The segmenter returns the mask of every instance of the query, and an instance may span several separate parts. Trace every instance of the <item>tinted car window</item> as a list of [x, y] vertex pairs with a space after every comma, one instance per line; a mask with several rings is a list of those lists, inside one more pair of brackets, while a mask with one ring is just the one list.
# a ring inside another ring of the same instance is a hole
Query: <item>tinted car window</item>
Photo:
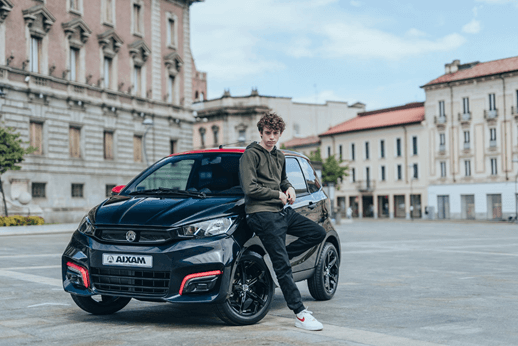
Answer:
[[314, 170], [308, 162], [304, 159], [300, 160], [307, 184], [309, 188], [310, 193], [313, 193], [317, 191], [321, 188], [321, 186], [316, 176], [316, 174]]
[[293, 158], [286, 158], [286, 171], [288, 179], [294, 188], [297, 195], [308, 193], [307, 188], [305, 180], [300, 167], [297, 160]]
[[168, 163], [157, 169], [137, 185], [136, 191], [163, 188], [167, 188], [185, 190], [192, 167], [196, 160], [184, 160]]

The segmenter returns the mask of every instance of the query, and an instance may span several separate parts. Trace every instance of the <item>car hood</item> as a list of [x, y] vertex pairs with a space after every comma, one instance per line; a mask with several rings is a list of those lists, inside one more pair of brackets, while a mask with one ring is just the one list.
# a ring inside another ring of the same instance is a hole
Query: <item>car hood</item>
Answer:
[[89, 214], [90, 221], [97, 225], [131, 225], [148, 226], [169, 227], [225, 215], [236, 215], [240, 213], [244, 213], [244, 198], [234, 196], [216, 197], [209, 197], [204, 199], [194, 198], [171, 198], [152, 196], [119, 196], [121, 195], [110, 198], [91, 210]]

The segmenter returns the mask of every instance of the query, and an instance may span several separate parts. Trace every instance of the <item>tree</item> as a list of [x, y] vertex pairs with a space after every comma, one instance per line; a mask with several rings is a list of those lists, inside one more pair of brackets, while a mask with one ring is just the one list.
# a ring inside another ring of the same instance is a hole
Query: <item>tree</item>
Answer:
[[349, 168], [348, 166], [342, 167], [340, 166], [341, 160], [339, 162], [334, 155], [329, 156], [324, 162], [321, 156], [320, 147], [314, 152], [309, 156], [311, 161], [316, 161], [323, 162], [322, 179], [323, 183], [326, 184], [333, 183], [339, 190], [338, 180], [343, 178], [344, 176], [348, 176], [347, 172]]
[[20, 138], [20, 134], [14, 132], [14, 129], [10, 127], [5, 128], [0, 126], [0, 192], [2, 192], [5, 216], [8, 216], [7, 206], [1, 176], [3, 174], [9, 170], [19, 170], [22, 168], [16, 165], [24, 161], [24, 155], [34, 152], [37, 148], [29, 147], [26, 149], [21, 145], [25, 144]]

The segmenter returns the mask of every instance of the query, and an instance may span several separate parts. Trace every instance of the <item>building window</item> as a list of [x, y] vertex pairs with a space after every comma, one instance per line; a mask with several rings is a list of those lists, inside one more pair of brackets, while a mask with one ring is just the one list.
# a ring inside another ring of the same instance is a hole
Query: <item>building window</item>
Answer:
[[471, 176], [471, 164], [470, 160], [466, 160], [464, 161], [465, 169], [465, 176], [467, 177]]
[[117, 186], [114, 184], [106, 184], [105, 187], [105, 195], [106, 197], [110, 197], [112, 193], [112, 189]]
[[368, 160], [369, 160], [369, 142], [365, 142], [365, 159]]
[[351, 170], [351, 174], [352, 182], [356, 182], [355, 169], [356, 168], [352, 168]]
[[463, 98], [463, 114], [468, 114], [470, 113], [469, 104], [469, 99], [470, 98], [467, 97]]
[[79, 56], [80, 50], [75, 48], [70, 47], [70, 80], [73, 81], [78, 81], [79, 65]]
[[397, 157], [401, 157], [401, 140], [402, 139], [398, 138], [396, 140], [396, 155]]
[[133, 21], [134, 33], [142, 33], [142, 9], [140, 5], [138, 4], [133, 4]]
[[327, 148], [327, 157], [331, 157], [331, 148], [329, 145]]
[[70, 128], [69, 126], [69, 147], [70, 157], [75, 158], [81, 158], [81, 130], [79, 127], [75, 127], [71, 126]]
[[497, 175], [498, 172], [497, 167], [497, 159], [495, 158], [491, 158], [490, 162], [491, 164], [491, 175]]
[[103, 10], [104, 16], [104, 21], [107, 23], [112, 24], [114, 23], [113, 16], [113, 8], [114, 0], [104, 0], [104, 12]]
[[464, 143], [470, 143], [470, 131], [464, 131]]
[[441, 162], [440, 163], [441, 177], [446, 177], [446, 162], [443, 161]]
[[496, 128], [490, 128], [490, 147], [495, 147], [496, 145], [496, 138], [497, 140], [496, 133]]
[[170, 153], [172, 154], [177, 152], [177, 141], [175, 140], [170, 140]]
[[174, 95], [174, 89], [175, 77], [171, 76], [169, 76], [168, 79], [168, 102], [170, 103], [174, 103], [175, 100]]
[[104, 87], [106, 88], [110, 88], [111, 86], [112, 66], [112, 59], [107, 57], [105, 57], [104, 60], [103, 76], [104, 82]]
[[75, 198], [82, 198], [84, 197], [83, 192], [84, 184], [81, 184], [73, 183], [71, 187], [71, 196]]
[[30, 122], [30, 146], [31, 146], [38, 149], [32, 154], [39, 155], [43, 155], [43, 125], [42, 123], [34, 122]]
[[418, 165], [419, 164], [415, 163], [413, 165], [413, 179], [418, 179]]
[[440, 145], [445, 145], [445, 134], [443, 133], [441, 133], [439, 134], [440, 138]]
[[109, 131], [105, 131], [104, 134], [104, 159], [107, 160], [113, 160], [114, 158], [114, 152], [113, 143], [114, 133]]
[[496, 110], [495, 95], [494, 93], [488, 95], [489, 99], [489, 110]]
[[381, 181], [385, 181], [386, 179], [385, 170], [385, 166], [381, 166]]
[[175, 35], [175, 21], [174, 19], [170, 19], [168, 20], [167, 37], [167, 41], [168, 45], [172, 46], [176, 46]]
[[343, 160], [343, 146], [341, 145], [339, 145], [339, 159], [341, 163]]
[[143, 162], [142, 149], [142, 136], [136, 135], [134, 135], [133, 139], [134, 159], [135, 162]]
[[134, 84], [133, 86], [134, 94], [138, 96], [141, 96], [142, 90], [142, 68], [139, 66], [134, 66]]
[[200, 127], [199, 130], [200, 135], [201, 147], [205, 147], [205, 139], [206, 129], [202, 127]]
[[42, 39], [35, 37], [31, 37], [30, 54], [30, 71], [33, 72], [37, 73], [41, 73], [42, 51]]
[[213, 135], [214, 145], [218, 145], [219, 141], [218, 135], [219, 133], [219, 127], [215, 125], [213, 126], [212, 127]]
[[397, 165], [397, 180], [402, 180], [402, 167], [401, 165]]
[[354, 161], [355, 159], [355, 145], [353, 142], [351, 145], [351, 161]]
[[445, 117], [445, 102], [443, 101], [439, 101], [439, 117]]
[[33, 182], [31, 187], [32, 193], [32, 197], [35, 198], [46, 198], [46, 183], [35, 183]]
[[238, 141], [241, 142], [245, 142], [246, 140], [246, 130], [244, 129], [240, 129], [238, 132]]
[[413, 152], [413, 156], [418, 155], [418, 145], [417, 136], [413, 136], [412, 138]]
[[82, 0], [69, 0], [69, 7], [70, 11], [79, 12], [81, 12], [80, 1]]
[[385, 158], [385, 142], [384, 140], [380, 140], [380, 158]]

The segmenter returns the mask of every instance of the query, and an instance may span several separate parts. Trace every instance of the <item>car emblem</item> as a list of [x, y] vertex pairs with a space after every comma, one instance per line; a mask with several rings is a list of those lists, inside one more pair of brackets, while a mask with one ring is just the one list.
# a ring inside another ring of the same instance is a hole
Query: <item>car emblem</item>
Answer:
[[126, 234], [126, 240], [130, 242], [134, 242], [136, 238], [136, 233], [133, 231], [128, 231]]
[[113, 264], [114, 260], [113, 255], [112, 257], [111, 255], [107, 257], [107, 262], [111, 264], [112, 262]]

